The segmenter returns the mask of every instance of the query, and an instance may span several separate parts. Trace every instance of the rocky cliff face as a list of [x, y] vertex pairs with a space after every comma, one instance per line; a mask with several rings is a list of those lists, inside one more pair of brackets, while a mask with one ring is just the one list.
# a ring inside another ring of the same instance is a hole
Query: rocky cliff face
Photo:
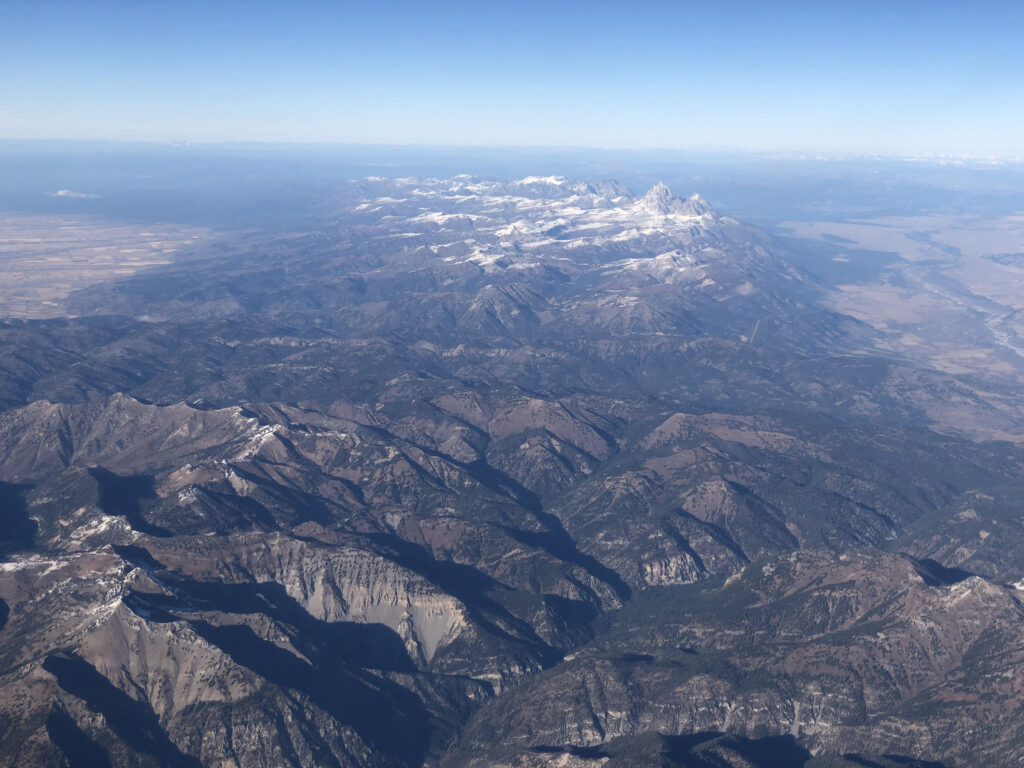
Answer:
[[1015, 585], [1024, 578], [1015, 492], [1024, 463], [1019, 447], [953, 436], [934, 420], [936, 398], [956, 397], [963, 411], [991, 420], [986, 383], [918, 369], [883, 353], [860, 323], [820, 308], [817, 284], [787, 261], [785, 247], [770, 236], [659, 186], [637, 200], [616, 183], [590, 185], [547, 176], [506, 183], [462, 179], [361, 182], [360, 200], [310, 232], [236, 239], [212, 253], [72, 296], [75, 319], [2, 323], [0, 432], [0, 760], [10, 765], [904, 765], [926, 759], [956, 765], [1011, 765], [1019, 760], [1024, 615]]
[[[575, 652], [571, 659], [482, 708], [464, 734], [461, 758], [484, 765], [496, 732], [500, 743], [535, 749], [568, 744], [591, 746], [639, 732], [683, 733], [726, 732], [754, 739], [770, 734], [789, 734], [814, 752], [914, 753], [924, 744], [934, 754], [977, 754], [997, 765], [1020, 739], [1017, 708], [1004, 698], [1020, 684], [1022, 607], [1015, 590], [902, 557], [861, 553], [827, 556], [802, 552], [753, 564], [714, 590], [664, 590], [641, 595], [619, 613], [609, 632]], [[983, 699], [970, 705], [989, 709], [985, 722], [964, 733], [956, 725], [964, 715], [964, 681], [993, 680]], [[650, 633], [651, 621], [657, 621], [658, 633]]]

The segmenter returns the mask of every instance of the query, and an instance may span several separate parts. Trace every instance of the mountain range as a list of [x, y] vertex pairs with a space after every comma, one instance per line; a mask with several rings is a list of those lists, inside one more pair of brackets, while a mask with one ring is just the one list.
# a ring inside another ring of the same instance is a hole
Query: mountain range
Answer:
[[1024, 754], [1024, 603], [1024, 537], [1019, 508], [1024, 445], [988, 439], [944, 420], [942, 403], [956, 402], [959, 423], [1021, 427], [1020, 396], [1004, 383], [932, 369], [891, 351], [874, 328], [825, 302], [826, 285], [792, 258], [791, 242], [717, 211], [698, 195], [679, 197], [661, 183], [635, 198], [622, 184], [533, 176], [510, 182], [463, 177], [359, 180], [320, 200], [315, 228], [233, 233], [176, 254], [170, 263], [73, 292], [58, 319], [0, 321], [0, 687], [0, 759], [9, 765], [328, 766], [922, 766], [1017, 765]]

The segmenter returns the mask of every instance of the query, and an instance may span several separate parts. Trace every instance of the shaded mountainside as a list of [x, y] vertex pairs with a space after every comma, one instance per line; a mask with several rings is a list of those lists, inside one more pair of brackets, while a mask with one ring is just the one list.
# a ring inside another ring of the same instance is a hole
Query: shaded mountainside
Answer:
[[[648, 590], [610, 618], [609, 627], [557, 668], [538, 675], [481, 709], [464, 732], [455, 763], [491, 764], [487, 749], [495, 743], [536, 751], [553, 744], [596, 745], [640, 731], [671, 733], [729, 732], [754, 740], [768, 734], [789, 734], [816, 752], [843, 752], [973, 754], [984, 764], [997, 764], [1022, 744], [1016, 693], [1021, 685], [1021, 604], [1016, 590], [903, 557], [865, 552], [828, 556], [803, 551], [754, 564], [713, 590], [682, 587]], [[972, 717], [969, 733], [961, 729], [965, 717]]]
[[659, 185], [637, 199], [616, 183], [586, 184], [548, 176], [503, 183], [461, 178], [358, 181], [316, 232], [247, 234], [170, 265], [72, 295], [67, 319], [0, 322], [0, 760], [9, 765], [692, 766], [1012, 765], [1024, 754], [1018, 702], [1024, 679], [1023, 537], [1017, 502], [1024, 450], [1011, 442], [984, 442], [944, 419], [941, 403], [955, 398], [959, 420], [1021, 434], [1019, 398], [1000, 384], [921, 369], [878, 348], [865, 325], [820, 307], [820, 288], [771, 236]]

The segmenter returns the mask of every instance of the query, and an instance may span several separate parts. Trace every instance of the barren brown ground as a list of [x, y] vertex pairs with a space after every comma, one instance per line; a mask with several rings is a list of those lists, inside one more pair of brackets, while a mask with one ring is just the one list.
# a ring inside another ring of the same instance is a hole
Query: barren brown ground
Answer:
[[1024, 215], [990, 218], [937, 215], [844, 222], [784, 222], [795, 236], [817, 239], [845, 238], [852, 253], [836, 258], [854, 260], [858, 249], [896, 253], [901, 259], [887, 268], [876, 281], [836, 286], [831, 298], [834, 308], [869, 324], [884, 334], [884, 344], [891, 350], [949, 373], [1024, 380], [1024, 258]]

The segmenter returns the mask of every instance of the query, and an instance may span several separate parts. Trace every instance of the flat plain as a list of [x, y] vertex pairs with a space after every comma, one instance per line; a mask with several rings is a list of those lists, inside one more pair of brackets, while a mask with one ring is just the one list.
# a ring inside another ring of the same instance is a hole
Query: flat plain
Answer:
[[80, 217], [5, 214], [0, 219], [0, 315], [36, 319], [66, 316], [63, 301], [71, 292], [106, 281], [126, 277], [146, 268], [167, 264], [181, 249], [193, 246], [208, 234], [205, 230], [172, 225], [117, 224]]

